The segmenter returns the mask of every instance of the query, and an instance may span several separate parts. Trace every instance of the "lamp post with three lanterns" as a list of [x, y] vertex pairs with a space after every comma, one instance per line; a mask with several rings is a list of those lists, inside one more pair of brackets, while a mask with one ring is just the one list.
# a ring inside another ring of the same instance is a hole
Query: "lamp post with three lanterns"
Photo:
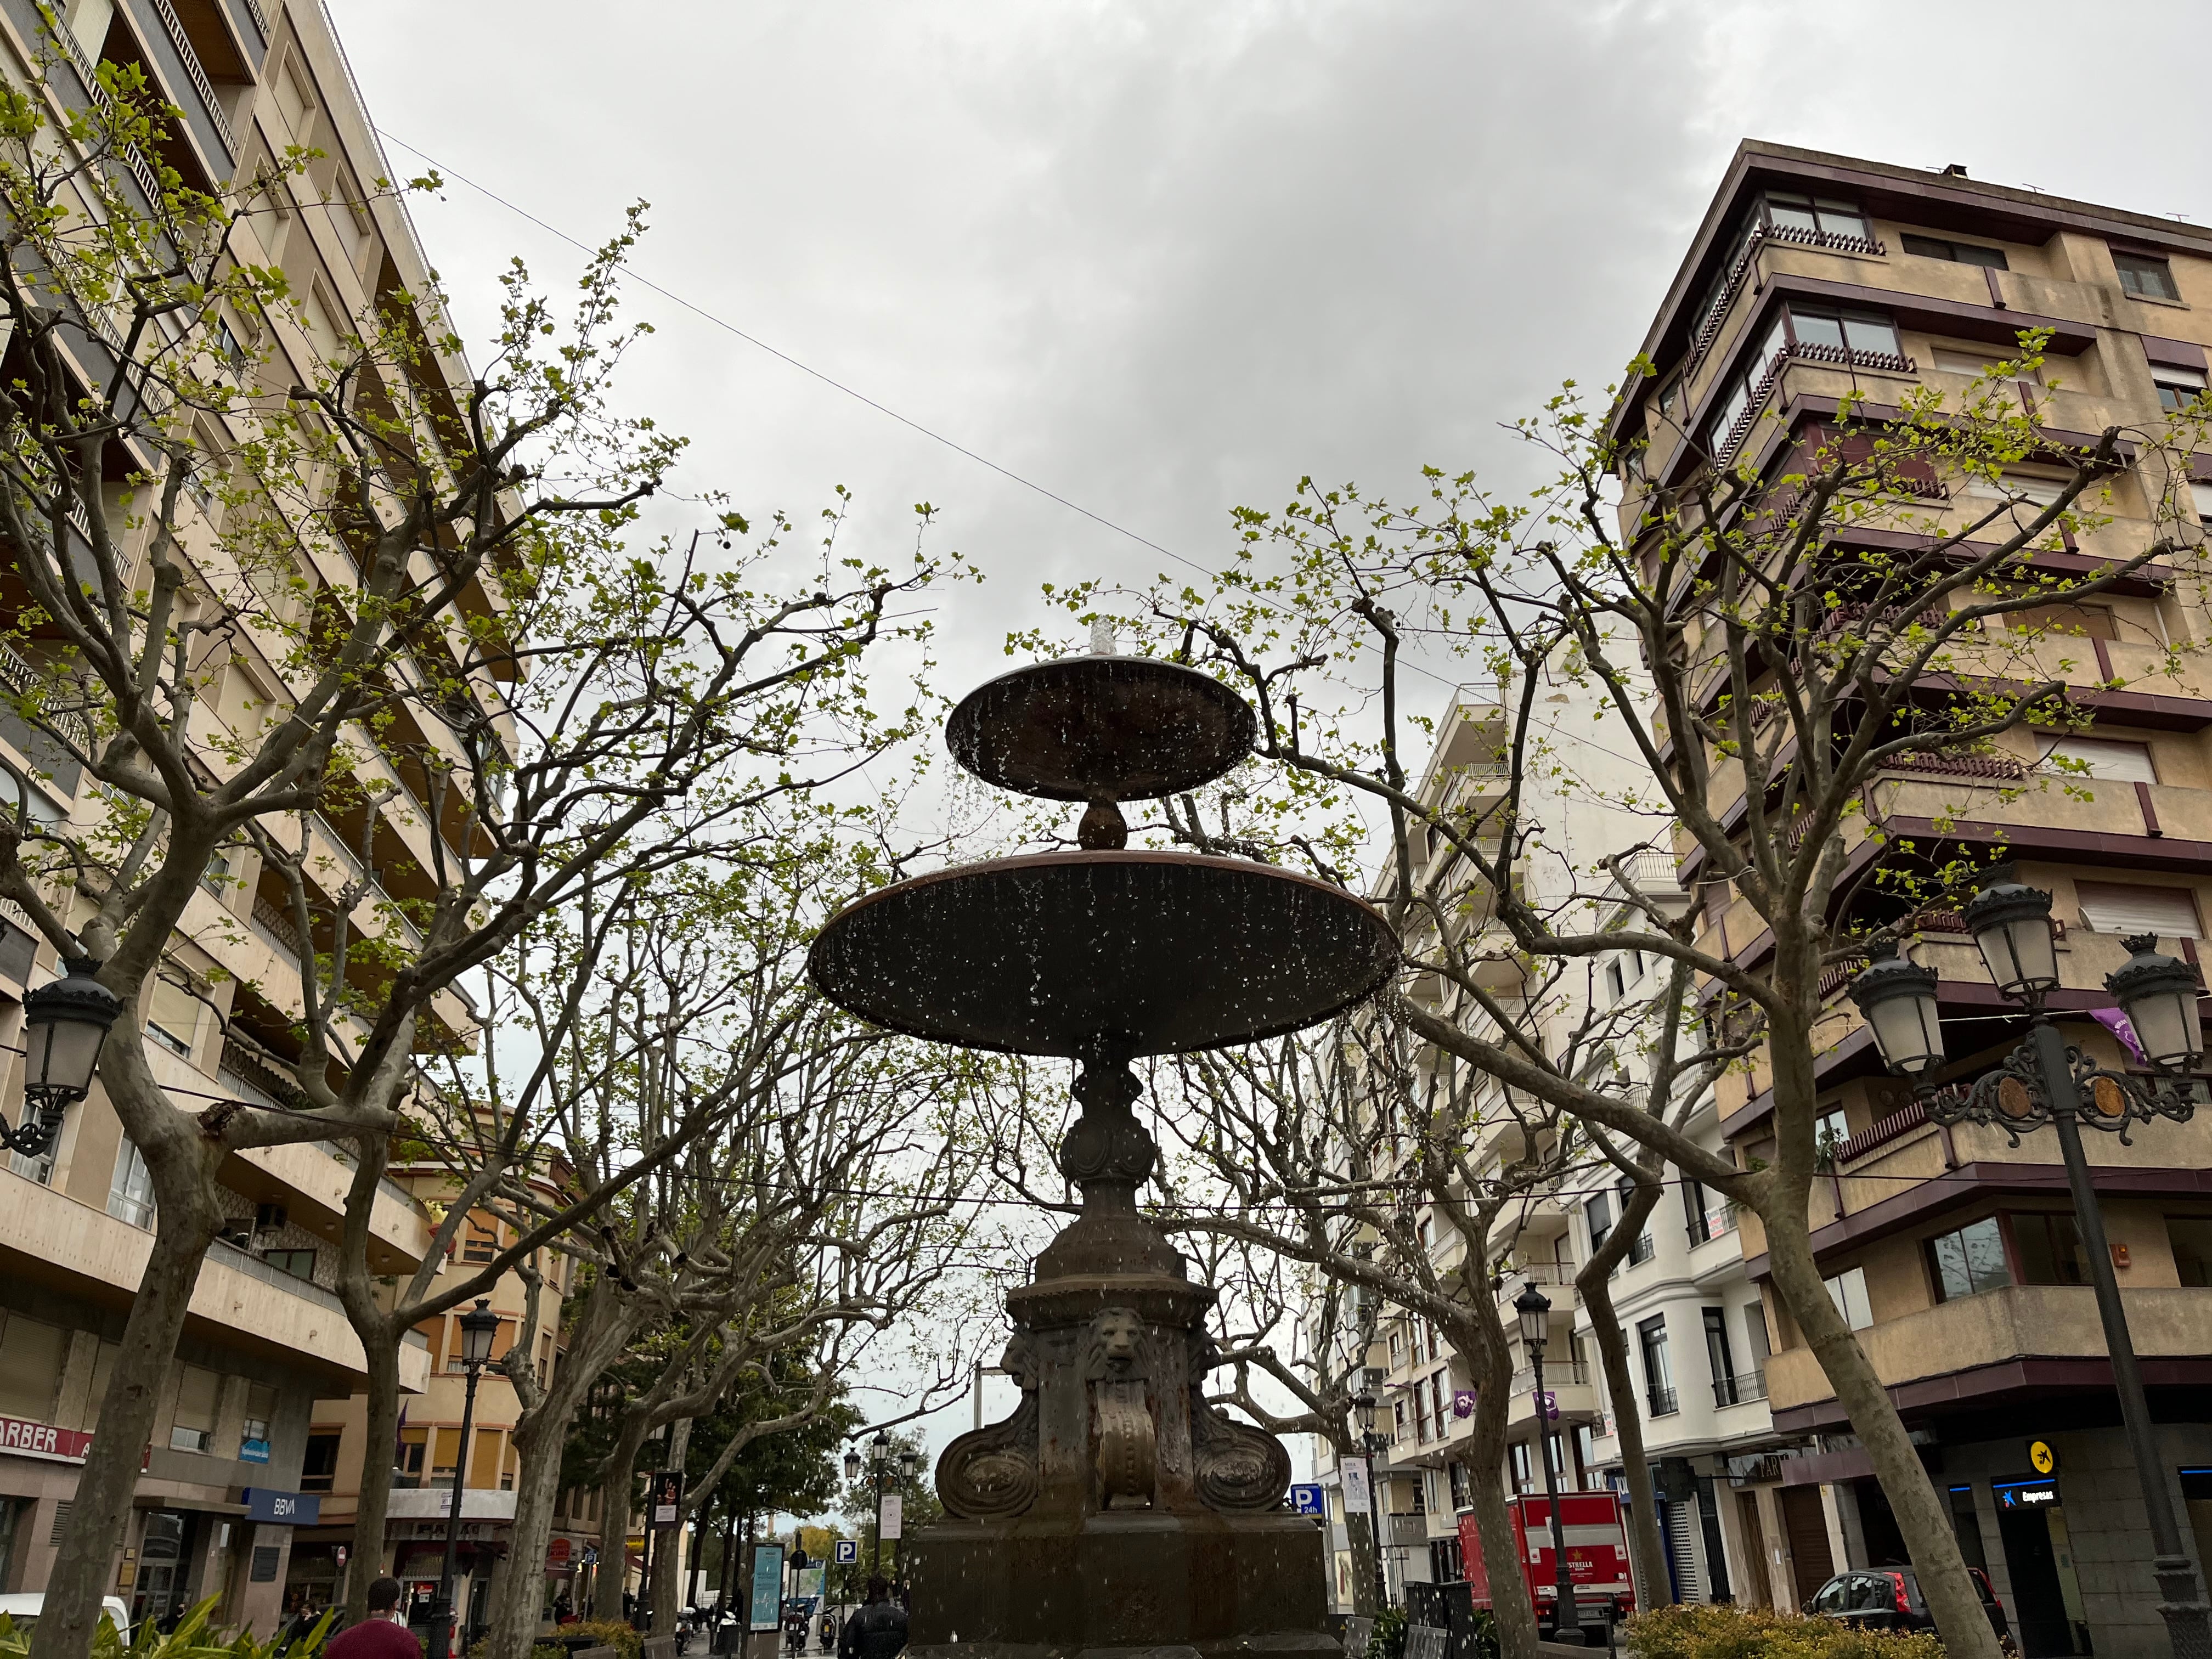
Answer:
[[[926, 1461], [921, 1453], [913, 1449], [900, 1449], [894, 1459], [894, 1443], [887, 1431], [879, 1431], [871, 1442], [867, 1464], [873, 1475], [874, 1489], [873, 1523], [871, 1552], [873, 1575], [883, 1576], [883, 1529], [885, 1485], [894, 1462], [909, 1480], [920, 1473]], [[847, 1480], [856, 1480], [862, 1471], [862, 1458], [857, 1449], [848, 1449], [842, 1460]]]
[[1871, 961], [1850, 986], [1885, 1065], [1911, 1079], [1929, 1119], [1941, 1125], [1971, 1123], [2001, 1127], [2016, 1146], [2022, 1133], [2048, 1123], [2058, 1139], [2150, 1532], [2160, 1607], [2176, 1659], [2212, 1659], [2212, 1615], [2182, 1541], [2081, 1138], [2082, 1124], [2127, 1139], [2132, 1124], [2160, 1119], [2185, 1122], [2197, 1109], [2192, 1087], [2181, 1075], [2196, 1068], [2205, 1054], [2196, 974], [2190, 966], [2157, 952], [2154, 935], [2125, 938], [2130, 959], [2105, 981], [2152, 1076], [2113, 1072], [2066, 1042], [2045, 1007], [2060, 981], [2050, 896], [2004, 876], [1986, 885], [1962, 913], [2000, 994], [2029, 1012], [2031, 1032], [1993, 1071], [1967, 1085], [1937, 1085], [1929, 1079], [1946, 1061], [1936, 997], [1937, 974], [1895, 953]]
[[1372, 1546], [1375, 1605], [1377, 1614], [1389, 1607], [1384, 1548], [1382, 1503], [1373, 1470], [1376, 1454], [1387, 1449], [1389, 1441], [1375, 1428], [1379, 1401], [1370, 1391], [1363, 1391], [1351, 1400], [1360, 1425], [1360, 1441], [1366, 1478]]

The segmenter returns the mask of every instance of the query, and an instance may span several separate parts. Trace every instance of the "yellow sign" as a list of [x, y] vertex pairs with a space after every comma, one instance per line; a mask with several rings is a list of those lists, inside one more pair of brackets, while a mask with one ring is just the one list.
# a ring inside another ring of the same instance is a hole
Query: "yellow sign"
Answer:
[[2049, 1475], [2055, 1471], [2057, 1459], [2053, 1449], [2046, 1443], [2039, 1439], [2031, 1442], [2028, 1448], [2029, 1460], [2033, 1468], [2039, 1474]]

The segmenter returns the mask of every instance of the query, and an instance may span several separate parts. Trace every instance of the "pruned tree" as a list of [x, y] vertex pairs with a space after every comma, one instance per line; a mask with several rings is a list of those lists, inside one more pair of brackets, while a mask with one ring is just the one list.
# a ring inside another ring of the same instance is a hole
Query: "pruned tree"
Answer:
[[[708, 537], [635, 546], [637, 514], [680, 453], [681, 441], [611, 403], [611, 381], [636, 333], [618, 314], [620, 270], [640, 216], [586, 264], [572, 311], [556, 312], [519, 264], [506, 276], [497, 339], [471, 376], [436, 296], [391, 289], [324, 340], [252, 240], [265, 175], [210, 197], [156, 165], [167, 116], [135, 71], [101, 65], [102, 97], [60, 118], [36, 85], [0, 87], [0, 526], [9, 579], [0, 639], [21, 661], [8, 696], [48, 769], [89, 780], [72, 817], [41, 822], [20, 797], [0, 817], [0, 890], [62, 953], [97, 960], [99, 981], [131, 1008], [188, 938], [243, 939], [237, 913], [194, 908], [209, 879], [257, 891], [292, 939], [269, 972], [193, 983], [226, 1019], [225, 1036], [279, 1072], [282, 1099], [179, 1111], [158, 1085], [135, 1018], [110, 1037], [100, 1066], [107, 1097], [149, 1169], [159, 1218], [33, 1642], [40, 1659], [83, 1654], [201, 1260], [224, 1221], [215, 1173], [239, 1151], [312, 1139], [352, 1145], [366, 1164], [403, 1132], [417, 1056], [471, 1040], [462, 986], [532, 921], [583, 890], [713, 850], [719, 828], [746, 805], [836, 774], [898, 733], [873, 717], [860, 676], [896, 594], [934, 574], [924, 564], [902, 577], [828, 545], [800, 555], [714, 504]], [[277, 344], [314, 344], [312, 374]]]
[[[1240, 511], [1243, 548], [1212, 580], [1162, 582], [1126, 607], [1158, 648], [1214, 665], [1259, 706], [1263, 769], [1253, 820], [1358, 799], [1378, 810], [1401, 864], [1413, 835], [1463, 864], [1493, 901], [1497, 950], [1540, 963], [1576, 962], [1631, 947], [1686, 969], [1708, 1006], [1705, 1053], [1736, 1049], [1773, 1103], [1773, 1144], [1741, 1165], [1528, 1042], [1472, 963], [1440, 953], [1415, 961], [1489, 1018], [1483, 1025], [1401, 997], [1397, 1012], [1419, 1040], [1556, 1112], [1661, 1158], [1754, 1217], [1777, 1299], [1802, 1334], [1875, 1466], [1949, 1650], [1994, 1659], [1996, 1646], [1948, 1518], [1884, 1386], [1826, 1289], [1809, 1242], [1820, 1054], [1847, 1028], [1838, 984], [1873, 946], [1915, 937], [1924, 907], [1955, 895], [1991, 850], [1970, 810], [2036, 789], [2087, 794], [2084, 763], [2056, 757], [2036, 733], [2080, 730], [2101, 695], [2143, 683], [2199, 684], [2208, 539], [2189, 483], [2209, 412], [2203, 398], [2158, 428], [2110, 428], [2083, 440], [2049, 430], [2021, 383], [2052, 384], [2033, 336], [1959, 398], [1910, 387], [1884, 410], [1848, 395], [1833, 412], [1654, 479], [1571, 389], [1520, 428], [1551, 474], [1525, 501], [1431, 469], [1410, 504], [1305, 484], [1284, 512]], [[1420, 660], [1473, 659], [1512, 688], [1519, 719], [1493, 756], [1497, 783], [1468, 811], [1418, 796], [1399, 762]], [[1516, 881], [1518, 863], [1555, 830], [1534, 803], [1565, 779], [1649, 821], [1649, 836], [1598, 859], [1582, 910], [1532, 904]], [[1630, 781], [1600, 782], [1589, 744], [1543, 736], [1539, 696], [1555, 672], [1590, 690], [1633, 765]], [[2139, 591], [2155, 594], [2163, 621], [2101, 654], [2084, 606]], [[1668, 898], [1636, 878], [1640, 852], [1658, 851], [1696, 870], [1698, 927], [1669, 926]], [[1887, 827], [1901, 798], [1917, 794], [1911, 814], [1935, 827], [1906, 836]], [[1618, 883], [1627, 914], [1597, 926], [1599, 888]]]

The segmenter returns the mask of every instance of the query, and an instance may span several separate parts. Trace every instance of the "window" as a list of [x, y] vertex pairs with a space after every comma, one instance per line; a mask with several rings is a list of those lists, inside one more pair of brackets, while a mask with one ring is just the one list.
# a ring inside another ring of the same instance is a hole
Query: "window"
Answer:
[[1509, 1447], [1510, 1461], [1514, 1490], [1516, 1494], [1526, 1494], [1536, 1489], [1532, 1468], [1533, 1462], [1528, 1444], [1524, 1442], [1515, 1442]]
[[156, 1211], [150, 1175], [141, 1151], [125, 1137], [119, 1148], [106, 1208], [111, 1215], [138, 1228], [151, 1230]]
[[2193, 893], [2190, 889], [2084, 880], [2075, 884], [2081, 924], [2085, 929], [2100, 933], [2125, 935], [2152, 933], [2161, 938], [2196, 939], [2203, 938]]
[[62, 1375], [68, 1334], [60, 1327], [32, 1320], [21, 1314], [0, 1315], [0, 1352], [5, 1352], [8, 1364], [0, 1367], [0, 1413], [35, 1422], [51, 1421]]
[[2008, 269], [2007, 258], [2002, 250], [1905, 232], [1900, 238], [1903, 252], [1914, 255], [1997, 270]]
[[1823, 348], [1826, 353], [1846, 354], [1852, 362], [1868, 356], [1901, 359], [1903, 355], [1895, 326], [1890, 319], [1877, 313], [1834, 310], [1792, 304], [1789, 314], [1792, 334], [1799, 348]]
[[301, 1491], [311, 1492], [327, 1492], [332, 1491], [339, 1459], [341, 1436], [336, 1431], [319, 1431], [309, 1434], [300, 1480]]
[[1705, 1190], [1699, 1182], [1685, 1177], [1680, 1190], [1686, 1217], [1688, 1237], [1692, 1243], [1707, 1242], [1714, 1236], [1712, 1219], [1707, 1210]]
[[1434, 1437], [1428, 1391], [1417, 1384], [1414, 1390], [1417, 1441], [1425, 1443]]
[[2212, 1287], [2212, 1218], [2167, 1216], [2165, 1221], [2180, 1285], [2189, 1287]]
[[1466, 1464], [1455, 1461], [1447, 1464], [1451, 1504], [1455, 1511], [1472, 1508], [1472, 1486]]
[[2206, 391], [2208, 381], [2204, 370], [2179, 366], [2160, 364], [2153, 366], [2153, 377], [2158, 391], [2161, 407], [2169, 411], [2177, 411], [2191, 404]]
[[1584, 1208], [1589, 1226], [1591, 1249], [1594, 1253], [1601, 1247], [1612, 1227], [1612, 1214], [1608, 1195], [1599, 1192], [1589, 1198]]
[[1746, 356], [1731, 378], [1721, 383], [1716, 392], [1713, 410], [1705, 427], [1705, 447], [1709, 454], [1718, 455], [1725, 448], [1739, 424], [1760, 401], [1778, 358], [1787, 352], [1789, 341], [1786, 318], [1777, 316], [1756, 350]]
[[1546, 1435], [1546, 1447], [1553, 1474], [1560, 1480], [1562, 1484], [1571, 1486], [1572, 1481], [1568, 1480], [1565, 1437], [1554, 1431]]
[[1735, 1382], [1736, 1375], [1725, 1322], [1724, 1310], [1719, 1306], [1708, 1306], [1700, 1310], [1711, 1374], [1714, 1383], [1717, 1406], [1726, 1406], [1738, 1403]]
[[1765, 216], [1771, 229], [1787, 235], [1792, 233], [1808, 238], [1838, 238], [1871, 241], [1871, 231], [1867, 221], [1856, 204], [1838, 199], [1771, 193], [1764, 198]]
[[1626, 994], [1626, 981], [1622, 963], [1615, 958], [1606, 964], [1604, 976], [1608, 994], [1607, 1006], [1621, 1001]]
[[1856, 1331], [1869, 1328], [1873, 1324], [1863, 1268], [1854, 1267], [1824, 1281], [1833, 1303], [1850, 1329]]
[[2179, 303], [2180, 297], [2167, 260], [2162, 257], [2113, 249], [2112, 254], [2121, 289], [2135, 297]]
[[1647, 1396], [1650, 1415], [1657, 1417], [1674, 1413], [1680, 1408], [1672, 1373], [1665, 1317], [1662, 1314], [1640, 1322], [1637, 1328], [1637, 1336], [1644, 1370]]
[[427, 1431], [404, 1430], [396, 1450], [392, 1484], [397, 1488], [411, 1490], [422, 1488]]
[[1402, 1328], [1394, 1327], [1389, 1335], [1389, 1350], [1390, 1361], [1393, 1370], [1405, 1364], [1407, 1345], [1405, 1334]]
[[483, 1264], [491, 1262], [497, 1255], [496, 1234], [492, 1229], [482, 1225], [471, 1218], [461, 1249], [461, 1259], [465, 1263]]
[[2069, 737], [2053, 740], [2045, 752], [2045, 757], [2080, 763], [2087, 776], [2094, 779], [2153, 783], [2159, 781], [2149, 748], [2146, 744], [2111, 739]]
[[1845, 1109], [1840, 1103], [1826, 1110], [1816, 1118], [1814, 1125], [1814, 1141], [1816, 1151], [1823, 1158], [1832, 1158], [1836, 1150], [1850, 1138]]
[[2200, 523], [2212, 526], [2212, 484], [2192, 483], [2190, 487], [2191, 494], [2191, 505], [2198, 518]]
[[1587, 1423], [1576, 1425], [1573, 1431], [1578, 1460], [1586, 1477], [1595, 1464], [1595, 1431], [1592, 1425]]
[[1406, 1401], [1401, 1398], [1394, 1403], [1393, 1414], [1395, 1437], [1402, 1443], [1407, 1437], [1409, 1416]]
[[179, 1370], [177, 1397], [169, 1437], [171, 1449], [204, 1454], [212, 1449], [221, 1380], [217, 1373], [185, 1364]]
[[276, 1407], [276, 1392], [268, 1385], [252, 1384], [248, 1387], [246, 1415], [240, 1427], [240, 1461], [265, 1464], [270, 1460], [273, 1417]]
[[260, 1259], [280, 1272], [303, 1281], [313, 1282], [317, 1254], [313, 1249], [276, 1249], [263, 1252]]
[[2075, 1218], [2070, 1215], [2021, 1212], [2008, 1216], [2023, 1285], [2083, 1285], [2088, 1282], [2086, 1258]]
[[2094, 639], [2111, 641], [2118, 639], [2118, 631], [2110, 607], [2086, 603], [2035, 606], [1999, 614], [1989, 619], [1996, 629], [2061, 639]]
[[149, 994], [147, 1032], [174, 1052], [188, 1057], [191, 1054], [204, 1006], [193, 987], [173, 964], [163, 963]]
[[[1932, 352], [1933, 365], [1937, 370], [1976, 378], [1990, 374], [1999, 364], [2016, 360], [2013, 354], [1998, 348], [1986, 348], [1972, 350], [1938, 346]], [[2033, 378], [2032, 373], [2021, 372], [2010, 376], [2017, 384], [2030, 385]]]
[[1929, 1248], [1935, 1271], [1939, 1299], [1948, 1301], [2009, 1285], [2012, 1281], [1998, 1221], [1991, 1216], [1930, 1239]]

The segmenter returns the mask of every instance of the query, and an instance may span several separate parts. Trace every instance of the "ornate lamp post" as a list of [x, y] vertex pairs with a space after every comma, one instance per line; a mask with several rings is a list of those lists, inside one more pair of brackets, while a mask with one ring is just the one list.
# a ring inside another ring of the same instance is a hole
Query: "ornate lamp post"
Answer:
[[54, 1148], [69, 1107], [87, 1097], [106, 1035], [123, 1011], [121, 1000], [94, 977], [100, 964], [91, 957], [64, 957], [65, 976], [28, 991], [23, 998], [25, 1064], [24, 1106], [18, 1126], [0, 1125], [0, 1145], [28, 1158], [42, 1158]]
[[1352, 1403], [1358, 1417], [1363, 1462], [1366, 1472], [1374, 1568], [1376, 1608], [1378, 1613], [1389, 1607], [1383, 1547], [1383, 1511], [1374, 1472], [1375, 1455], [1388, 1445], [1387, 1438], [1376, 1431], [1376, 1422], [1378, 1403], [1373, 1393], [1364, 1391], [1352, 1398]]
[[1555, 1609], [1553, 1641], [1565, 1645], [1581, 1645], [1584, 1638], [1580, 1613], [1575, 1599], [1570, 1561], [1565, 1543], [1557, 1474], [1551, 1455], [1543, 1374], [1543, 1357], [1548, 1337], [1548, 1317], [1552, 1304], [1531, 1280], [1513, 1303], [1524, 1345], [1529, 1352], [1533, 1369], [1538, 1455], [1543, 1466], [1555, 1565]]
[[882, 1528], [885, 1481], [892, 1459], [892, 1443], [887, 1431], [880, 1431], [871, 1443], [869, 1460], [874, 1480], [873, 1524], [871, 1553], [873, 1576], [883, 1576]]
[[432, 1611], [433, 1625], [439, 1633], [439, 1644], [434, 1652], [444, 1659], [453, 1652], [454, 1617], [452, 1598], [459, 1528], [461, 1521], [465, 1484], [468, 1447], [475, 1400], [482, 1368], [489, 1359], [500, 1319], [489, 1310], [489, 1299], [479, 1298], [473, 1310], [459, 1316], [463, 1362], [466, 1370], [465, 1403], [438, 1594]]
[[[2084, 1123], [2128, 1139], [2130, 1125], [2159, 1118], [2185, 1122], [2196, 1110], [2189, 1084], [2172, 1074], [2193, 1068], [2205, 1054], [2196, 975], [2187, 965], [2157, 952], [2154, 935], [2124, 939], [2131, 957], [2105, 982], [2132, 1026], [2154, 1078], [2114, 1073], [2068, 1044], [2045, 1011], [2045, 1000], [2059, 982], [2050, 896], [2005, 878], [1984, 888], [1962, 912], [2000, 993], [2030, 1011], [2031, 1034], [1993, 1071], [1968, 1086], [1916, 1084], [1928, 1118], [1941, 1124], [1996, 1124], [2018, 1146], [2021, 1133], [2049, 1123], [2058, 1139], [2154, 1547], [2153, 1570], [2177, 1659], [2212, 1659], [2212, 1614], [2182, 1543], [2081, 1133]], [[1883, 1060], [1893, 1071], [1923, 1080], [1944, 1063], [1933, 971], [1893, 956], [1872, 962], [1850, 987]]]

